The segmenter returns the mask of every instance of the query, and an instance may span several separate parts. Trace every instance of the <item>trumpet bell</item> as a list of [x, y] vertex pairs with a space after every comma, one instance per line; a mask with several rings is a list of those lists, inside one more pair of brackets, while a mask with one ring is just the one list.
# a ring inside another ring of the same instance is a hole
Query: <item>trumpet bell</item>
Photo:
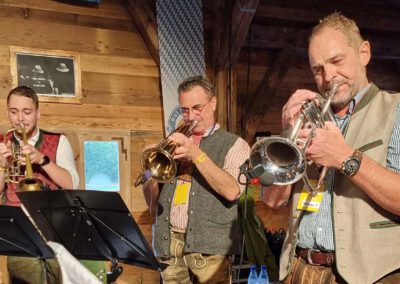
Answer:
[[151, 173], [151, 178], [160, 183], [165, 183], [169, 182], [176, 176], [177, 170], [177, 166], [175, 161], [170, 153], [166, 150], [157, 147], [155, 148], [148, 149], [143, 152], [140, 160], [141, 166], [145, 173], [147, 172]]
[[43, 186], [43, 182], [36, 178], [27, 177], [18, 182], [17, 187], [19, 191], [40, 191]]
[[256, 142], [251, 149], [250, 154], [250, 166], [254, 167], [258, 165], [262, 165], [265, 171], [273, 175], [274, 179], [273, 184], [280, 185], [286, 185], [294, 183], [301, 179], [305, 173], [306, 167], [304, 155], [303, 151], [293, 142], [289, 139], [282, 137], [268, 137]]

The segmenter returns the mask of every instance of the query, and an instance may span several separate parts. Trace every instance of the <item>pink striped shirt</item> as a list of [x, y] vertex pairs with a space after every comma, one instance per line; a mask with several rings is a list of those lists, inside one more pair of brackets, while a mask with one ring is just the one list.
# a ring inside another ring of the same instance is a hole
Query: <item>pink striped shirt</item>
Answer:
[[[241, 184], [238, 181], [239, 174], [240, 172], [239, 168], [249, 157], [250, 148], [247, 142], [243, 139], [239, 137], [236, 141], [232, 147], [228, 152], [223, 165], [223, 170], [233, 176], [239, 187], [242, 194], [246, 186]], [[175, 195], [174, 193], [173, 201], [171, 207], [170, 220], [171, 226], [175, 229], [173, 230], [184, 232], [186, 229], [188, 221], [188, 210], [189, 198], [190, 194], [187, 194], [187, 198], [186, 203], [174, 205]], [[211, 135], [221, 127], [217, 123], [214, 128], [210, 127], [203, 136], [204, 137]], [[182, 183], [189, 183], [189, 193], [190, 189], [191, 182], [178, 177], [177, 186]]]

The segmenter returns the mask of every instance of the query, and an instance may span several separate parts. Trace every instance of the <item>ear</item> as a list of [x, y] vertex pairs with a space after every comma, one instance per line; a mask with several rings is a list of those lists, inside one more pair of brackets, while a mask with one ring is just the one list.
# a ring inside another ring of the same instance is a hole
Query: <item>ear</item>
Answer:
[[369, 41], [364, 41], [361, 45], [359, 49], [359, 51], [360, 61], [362, 62], [363, 66], [367, 66], [371, 58], [371, 50]]
[[212, 108], [214, 112], [216, 111], [217, 101], [217, 97], [215, 96], [213, 96], [210, 101], [210, 102], [212, 106]]

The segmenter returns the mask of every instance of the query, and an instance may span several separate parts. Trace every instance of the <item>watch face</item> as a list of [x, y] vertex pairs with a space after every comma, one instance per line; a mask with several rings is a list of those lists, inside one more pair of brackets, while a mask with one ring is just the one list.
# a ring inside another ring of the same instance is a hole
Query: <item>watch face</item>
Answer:
[[358, 159], [354, 158], [347, 160], [346, 162], [344, 172], [345, 170], [346, 174], [351, 175], [355, 174], [358, 170], [360, 165], [360, 161]]

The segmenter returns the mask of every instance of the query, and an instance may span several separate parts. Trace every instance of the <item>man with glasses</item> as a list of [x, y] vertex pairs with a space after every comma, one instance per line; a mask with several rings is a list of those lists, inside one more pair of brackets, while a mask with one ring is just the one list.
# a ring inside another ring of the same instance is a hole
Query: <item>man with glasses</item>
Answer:
[[216, 123], [214, 115], [217, 105], [217, 101], [212, 84], [208, 79], [201, 76], [197, 76], [184, 81], [178, 88], [179, 100], [185, 122], [197, 121], [189, 138], [180, 133], [173, 133], [168, 139], [179, 145], [174, 154], [174, 159], [179, 160], [179, 169], [176, 178], [170, 183], [161, 185], [152, 180], [146, 181], [143, 185], [143, 191], [151, 212], [157, 212], [157, 219], [154, 229], [154, 236], [153, 241], [155, 253], [161, 262], [167, 264], [167, 268], [162, 272], [163, 283], [230, 283], [231, 279], [230, 270], [230, 256], [239, 252], [239, 236], [238, 231], [237, 200], [245, 188], [238, 183], [239, 167], [247, 160], [249, 153], [249, 146], [246, 141], [234, 134], [225, 131]]

